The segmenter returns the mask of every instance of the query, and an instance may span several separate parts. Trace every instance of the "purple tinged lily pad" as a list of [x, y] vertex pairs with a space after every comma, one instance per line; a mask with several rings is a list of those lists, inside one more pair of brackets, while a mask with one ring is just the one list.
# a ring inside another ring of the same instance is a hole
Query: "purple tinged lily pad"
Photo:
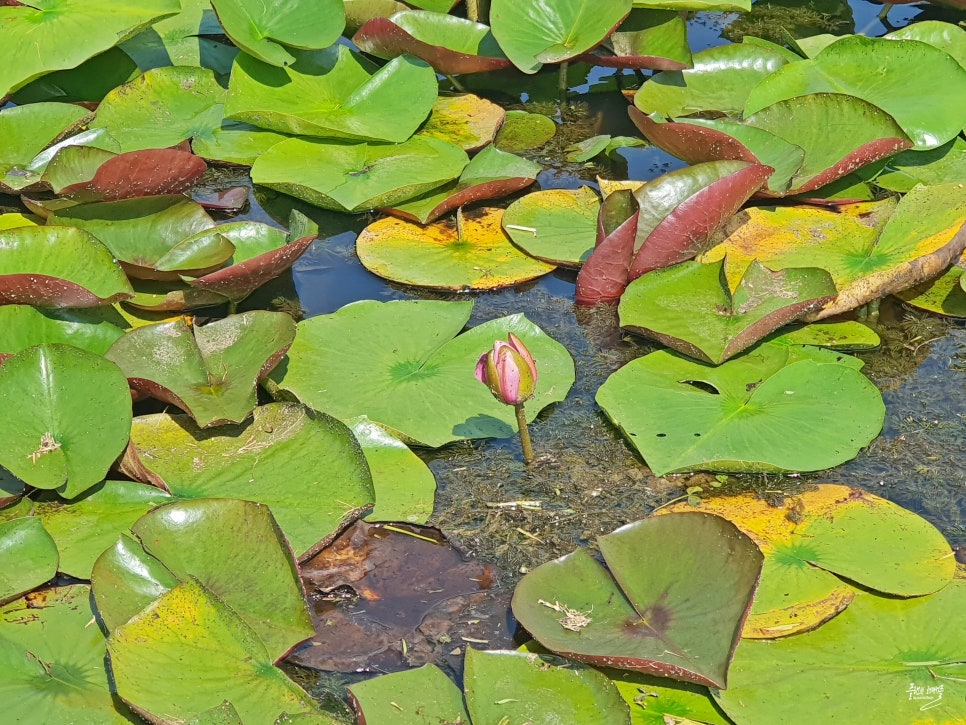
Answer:
[[720, 688], [727, 686], [727, 670], [757, 588], [763, 557], [754, 543], [731, 523], [709, 514], [670, 514], [636, 522], [597, 539], [608, 568], [603, 567], [584, 548], [534, 569], [519, 582], [513, 597], [513, 614], [543, 646], [566, 657], [587, 663], [645, 672]]
[[597, 243], [594, 250], [583, 264], [577, 277], [576, 285], [576, 300], [578, 304], [587, 305], [616, 302], [620, 298], [628, 284], [629, 271], [634, 254], [634, 248], [639, 217], [639, 210], [631, 190], [619, 190], [604, 197], [598, 217]]

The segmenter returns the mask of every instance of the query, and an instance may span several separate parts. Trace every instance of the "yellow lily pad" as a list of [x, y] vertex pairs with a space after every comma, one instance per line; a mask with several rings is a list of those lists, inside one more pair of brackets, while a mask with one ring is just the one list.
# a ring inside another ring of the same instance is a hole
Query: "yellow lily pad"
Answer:
[[938, 275], [955, 261], [966, 247], [966, 189], [956, 183], [916, 187], [898, 202], [894, 199], [845, 205], [832, 210], [813, 206], [753, 207], [737, 215], [727, 228], [730, 233], [724, 241], [698, 259], [703, 262], [716, 261], [727, 256], [726, 274], [733, 289], [753, 258], [772, 270], [796, 267], [817, 266], [828, 270], [839, 291], [838, 297], [804, 319], [812, 321], [843, 313], [876, 299], [917, 285]]
[[812, 630], [849, 606], [857, 591], [840, 577], [878, 591], [904, 597], [924, 595], [938, 591], [954, 578], [956, 563], [950, 546], [931, 523], [887, 500], [845, 485], [823, 484], [788, 500], [786, 507], [774, 507], [750, 494], [704, 500], [696, 507], [684, 502], [661, 511], [694, 511], [712, 513], [728, 519], [753, 540], [765, 555], [760, 587], [742, 634], [744, 638], [777, 638]]
[[356, 243], [356, 251], [364, 266], [375, 274], [392, 281], [415, 286], [454, 290], [483, 290], [507, 287], [539, 277], [552, 271], [556, 267], [529, 256], [514, 246], [502, 228], [503, 209], [483, 208], [426, 226], [395, 218], [384, 218], [368, 226], [359, 236]]
[[467, 151], [473, 151], [479, 149], [493, 141], [504, 121], [506, 114], [503, 108], [492, 102], [473, 94], [464, 94], [459, 96], [439, 97], [435, 102], [428, 120], [417, 135], [426, 136], [449, 142], [462, 148]]

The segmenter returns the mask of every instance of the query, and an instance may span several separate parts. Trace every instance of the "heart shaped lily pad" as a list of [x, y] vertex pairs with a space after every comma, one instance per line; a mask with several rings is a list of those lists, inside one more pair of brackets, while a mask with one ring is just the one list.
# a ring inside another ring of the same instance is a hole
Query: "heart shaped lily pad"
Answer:
[[120, 367], [135, 390], [174, 404], [191, 414], [200, 427], [240, 422], [249, 416], [256, 403], [256, 386], [280, 360], [294, 339], [295, 325], [291, 317], [283, 313], [264, 311], [252, 311], [215, 321], [204, 326], [189, 326], [185, 318], [134, 329], [116, 341], [105, 356]]
[[711, 515], [671, 514], [632, 523], [598, 539], [607, 566], [606, 570], [584, 549], [543, 565], [526, 575], [518, 584], [513, 597], [513, 614], [542, 645], [567, 657], [592, 664], [646, 672], [718, 687], [726, 687], [728, 666], [756, 589], [763, 558], [754, 543], [730, 523]]
[[[313, 317], [299, 323], [297, 337], [285, 361], [269, 377], [281, 390], [289, 392], [308, 405], [346, 420], [362, 414], [400, 434], [403, 439], [434, 447], [459, 439], [510, 436], [517, 430], [513, 408], [499, 403], [473, 373], [479, 356], [511, 331], [521, 338], [536, 359], [539, 375], [534, 398], [526, 404], [527, 420], [532, 420], [542, 408], [565, 397], [574, 380], [573, 362], [566, 350], [520, 314], [489, 321], [457, 336], [472, 312], [472, 302], [401, 301], [384, 303], [364, 301], [347, 305], [335, 313]], [[345, 349], [357, 351], [346, 357]]]
[[29, 348], [8, 359], [0, 368], [0, 409], [18, 412], [14, 415], [0, 416], [0, 464], [20, 479], [37, 488], [58, 489], [65, 497], [72, 498], [101, 481], [126, 444], [130, 432], [131, 416], [130, 396], [125, 378], [116, 365], [95, 354], [65, 344], [44, 344]]
[[342, 528], [370, 510], [374, 500], [372, 480], [361, 451], [347, 426], [326, 415], [294, 403], [277, 403], [255, 408], [251, 422], [202, 430], [188, 416], [160, 414], [136, 417], [131, 430], [131, 444], [122, 461], [122, 471], [134, 478], [153, 483], [182, 498], [227, 497], [243, 498], [268, 505], [300, 560], [309, 557], [331, 541]]
[[497, 289], [521, 283], [548, 274], [555, 267], [525, 254], [513, 245], [501, 226], [504, 213], [502, 209], [484, 207], [465, 214], [458, 210], [455, 218], [424, 226], [404, 220], [388, 217], [372, 223], [361, 232], [356, 241], [356, 251], [362, 264], [371, 272], [392, 281], [416, 286], [463, 291], [468, 290]]
[[761, 585], [743, 633], [746, 638], [784, 637], [813, 629], [848, 606], [857, 592], [848, 582], [896, 596], [920, 596], [936, 592], [950, 582], [956, 569], [951, 549], [941, 533], [925, 519], [889, 501], [857, 489], [835, 484], [822, 484], [815, 490], [806, 491], [787, 501], [785, 507], [775, 507], [751, 494], [703, 499], [698, 507], [672, 506], [669, 511], [699, 511], [719, 515], [731, 521], [757, 544], [765, 556]]
[[360, 55], [337, 43], [326, 50], [293, 52], [296, 62], [285, 68], [278, 68], [245, 54], [239, 55], [233, 67], [224, 118], [244, 122], [276, 132], [338, 139], [402, 142], [409, 138], [430, 112], [438, 92], [435, 74], [430, 65], [411, 57], [396, 58], [377, 70]]
[[736, 471], [810, 471], [826, 469], [852, 458], [879, 433], [885, 415], [881, 395], [874, 385], [853, 367], [837, 362], [845, 354], [825, 353], [826, 364], [821, 357], [798, 358], [789, 348], [764, 344], [715, 368], [663, 351], [638, 358], [613, 374], [598, 391], [597, 402], [646, 459], [655, 475], [690, 470]]
[[724, 274], [724, 260], [710, 264], [687, 262], [644, 275], [630, 284], [622, 297], [619, 309], [621, 326], [659, 341], [687, 355], [717, 365], [758, 341], [774, 330], [835, 298], [836, 290], [827, 272], [816, 268], [799, 268], [773, 272], [753, 260], [733, 293], [729, 290]]

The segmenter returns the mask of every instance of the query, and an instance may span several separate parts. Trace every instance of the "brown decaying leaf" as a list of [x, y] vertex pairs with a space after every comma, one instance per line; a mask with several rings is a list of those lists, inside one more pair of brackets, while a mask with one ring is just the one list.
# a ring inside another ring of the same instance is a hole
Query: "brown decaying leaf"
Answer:
[[491, 565], [467, 560], [434, 529], [401, 524], [386, 526], [357, 522], [340, 535], [332, 544], [300, 567], [317, 634], [290, 655], [289, 660], [295, 664], [331, 671], [370, 669], [391, 671], [438, 661], [467, 642], [484, 643], [489, 647], [512, 647], [511, 632], [507, 632], [507, 614], [510, 592], [494, 587], [499, 572]]

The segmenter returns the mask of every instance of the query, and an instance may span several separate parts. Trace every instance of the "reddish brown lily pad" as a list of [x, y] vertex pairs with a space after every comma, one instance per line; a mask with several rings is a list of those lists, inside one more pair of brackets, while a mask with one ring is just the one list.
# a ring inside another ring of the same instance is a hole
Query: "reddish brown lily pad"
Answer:
[[207, 165], [202, 159], [190, 153], [173, 149], [152, 149], [112, 155], [101, 163], [93, 160], [94, 176], [84, 179], [90, 169], [82, 168], [88, 164], [82, 157], [104, 154], [98, 149], [76, 146], [63, 149], [49, 165], [44, 177], [58, 194], [80, 198], [85, 201], [126, 199], [136, 197], [181, 193], [189, 188], [204, 175]]
[[628, 190], [621, 190], [604, 197], [598, 217], [597, 245], [578, 273], [576, 284], [576, 300], [578, 304], [585, 305], [617, 302], [628, 285], [629, 270], [633, 257], [639, 214], [632, 192]]
[[[418, 38], [391, 18], [374, 18], [363, 25], [352, 39], [356, 46], [365, 52], [384, 58], [390, 58], [407, 53], [423, 59], [439, 72], [450, 75], [485, 72], [507, 68], [513, 64], [503, 55], [490, 55], [468, 52], [470, 46], [460, 43], [463, 48], [450, 47]], [[449, 30], [451, 37], [457, 33], [488, 33], [486, 27], [465, 19], [433, 13], [416, 13], [404, 10], [403, 18], [396, 18], [403, 21], [406, 17], [433, 16], [432, 24], [442, 36]], [[499, 47], [490, 35], [491, 51], [498, 52]]]
[[357, 521], [322, 552], [302, 565], [302, 574], [317, 635], [293, 652], [288, 661], [317, 669], [337, 671], [372, 669], [391, 671], [441, 660], [456, 649], [458, 655], [467, 642], [494, 647], [513, 647], [506, 625], [507, 607], [510, 592], [493, 588], [500, 573], [491, 565], [468, 560], [444, 540], [439, 530], [405, 524], [376, 526]]

